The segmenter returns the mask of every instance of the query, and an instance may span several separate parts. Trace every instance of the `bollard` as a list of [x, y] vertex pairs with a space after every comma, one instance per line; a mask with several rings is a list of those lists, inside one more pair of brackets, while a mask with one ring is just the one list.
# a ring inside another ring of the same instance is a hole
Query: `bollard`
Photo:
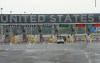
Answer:
[[66, 45], [68, 43], [69, 39], [68, 35], [67, 37], [66, 35]]
[[28, 44], [30, 48], [31, 43], [30, 39], [31, 41], [31, 36], [29, 35], [27, 35], [28, 40]]
[[74, 43], [74, 36], [72, 34], [72, 43]]
[[34, 43], [34, 38], [31, 37], [30, 41], [33, 45]]
[[12, 35], [10, 37], [10, 45], [15, 44], [15, 37], [16, 36]]
[[53, 43], [53, 38], [49, 37], [48, 40], [49, 43]]
[[50, 40], [50, 37], [48, 37], [48, 44]]
[[17, 37], [16, 39], [15, 37], [15, 44], [19, 44], [18, 41]]
[[92, 36], [90, 36], [90, 43], [92, 43]]
[[84, 41], [85, 45], [87, 40], [86, 39], [86, 34], [84, 37]]
[[30, 39], [30, 35], [27, 35], [28, 41], [29, 43], [27, 44], [31, 45]]
[[33, 36], [29, 36], [28, 38], [29, 44], [33, 44], [34, 42], [34, 38], [31, 37]]

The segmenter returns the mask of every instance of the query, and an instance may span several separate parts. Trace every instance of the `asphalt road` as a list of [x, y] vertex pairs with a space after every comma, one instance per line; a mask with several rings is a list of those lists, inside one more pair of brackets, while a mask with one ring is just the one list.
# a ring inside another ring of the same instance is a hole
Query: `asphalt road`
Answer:
[[67, 44], [37, 44], [29, 45], [23, 44], [25, 45], [0, 45], [0, 63], [100, 63], [100, 43], [96, 43], [88, 44], [90, 43], [86, 44], [82, 43], [77, 43], [71, 44], [73, 43], [69, 43]]

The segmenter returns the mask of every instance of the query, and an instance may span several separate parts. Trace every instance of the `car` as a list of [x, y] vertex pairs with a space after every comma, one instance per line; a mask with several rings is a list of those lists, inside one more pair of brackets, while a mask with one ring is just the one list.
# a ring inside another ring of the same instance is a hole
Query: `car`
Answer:
[[61, 37], [60, 36], [57, 40], [57, 44], [64, 44], [65, 42], [63, 38]]

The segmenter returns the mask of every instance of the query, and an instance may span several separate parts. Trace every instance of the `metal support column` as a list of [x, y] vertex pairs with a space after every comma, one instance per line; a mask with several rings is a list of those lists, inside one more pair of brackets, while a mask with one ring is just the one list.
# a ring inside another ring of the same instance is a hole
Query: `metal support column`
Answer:
[[59, 25], [57, 25], [57, 31], [58, 29], [57, 34], [57, 39], [59, 36]]
[[12, 33], [12, 28], [10, 26], [10, 37]]
[[28, 32], [27, 27], [29, 26], [23, 26], [25, 27], [26, 34], [28, 33], [27, 30]]
[[31, 25], [31, 36], [32, 34], [33, 27]]
[[55, 34], [54, 29], [54, 25], [52, 25], [52, 36]]
[[85, 24], [85, 34], [87, 34], [87, 24]]
[[58, 35], [58, 30], [59, 26], [58, 25], [54, 25], [55, 32], [55, 36], [56, 34], [58, 39], [59, 33]]
[[40, 37], [40, 42], [43, 42], [42, 30], [42, 25], [38, 25], [38, 29]]
[[77, 34], [77, 30], [75, 29], [77, 29], [74, 23], [74, 33]]
[[3, 36], [3, 25], [0, 25], [1, 27], [1, 40]]

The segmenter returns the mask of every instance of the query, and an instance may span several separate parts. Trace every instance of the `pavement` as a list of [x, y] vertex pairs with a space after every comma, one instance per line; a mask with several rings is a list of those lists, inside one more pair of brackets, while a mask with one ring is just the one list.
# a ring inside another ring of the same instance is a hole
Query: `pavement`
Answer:
[[71, 44], [73, 43], [63, 44], [51, 44], [44, 43], [42, 44], [30, 44], [32, 45], [25, 44], [15, 45], [11, 45], [5, 44], [7, 45], [0, 45], [0, 63], [100, 63], [100, 43], [90, 43], [92, 44], [88, 43], [84, 44], [85, 43], [75, 43]]

